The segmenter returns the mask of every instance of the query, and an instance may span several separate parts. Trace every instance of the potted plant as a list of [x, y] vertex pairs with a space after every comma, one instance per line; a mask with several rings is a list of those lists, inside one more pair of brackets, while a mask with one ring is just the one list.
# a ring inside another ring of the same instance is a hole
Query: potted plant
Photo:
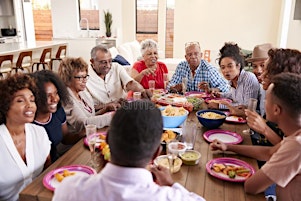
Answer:
[[113, 21], [112, 18], [112, 13], [111, 13], [108, 11], [104, 11], [104, 20], [106, 28], [106, 35], [107, 37], [111, 37], [111, 26]]

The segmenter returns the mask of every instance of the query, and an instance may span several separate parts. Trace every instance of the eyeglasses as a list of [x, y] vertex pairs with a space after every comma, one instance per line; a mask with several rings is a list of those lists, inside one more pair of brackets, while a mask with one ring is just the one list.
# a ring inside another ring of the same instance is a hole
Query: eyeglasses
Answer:
[[189, 47], [193, 45], [195, 45], [199, 47], [200, 47], [200, 46], [199, 42], [195, 41], [191, 42], [189, 42], [185, 43], [185, 48]]
[[108, 59], [110, 60], [105, 60], [97, 61], [95, 60], [93, 61], [101, 65], [102, 66], [112, 65], [112, 59]]
[[89, 75], [84, 75], [86, 76], [74, 76], [74, 79], [76, 79], [80, 81], [88, 80], [89, 79]]

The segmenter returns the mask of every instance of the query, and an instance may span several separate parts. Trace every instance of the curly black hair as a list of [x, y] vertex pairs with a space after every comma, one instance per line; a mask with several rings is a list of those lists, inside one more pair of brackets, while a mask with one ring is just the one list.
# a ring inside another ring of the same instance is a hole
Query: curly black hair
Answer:
[[218, 59], [218, 64], [220, 65], [222, 59], [226, 57], [229, 57], [233, 59], [236, 63], [236, 64], [240, 64], [240, 70], [242, 70], [245, 64], [244, 57], [242, 53], [241, 54], [241, 49], [236, 43], [230, 42], [226, 42], [224, 46], [219, 50], [221, 52], [219, 53], [220, 57]]
[[47, 108], [47, 95], [45, 91], [45, 83], [46, 83], [50, 82], [54, 84], [57, 89], [60, 100], [58, 107], [69, 104], [71, 102], [69, 94], [66, 86], [62, 80], [57, 74], [52, 71], [48, 70], [43, 70], [41, 71], [37, 71], [31, 75], [35, 78], [35, 79], [38, 90], [38, 93], [36, 98], [37, 110], [37, 111], [41, 111]]
[[271, 77], [280, 73], [285, 72], [289, 72], [299, 74], [301, 74], [301, 52], [297, 50], [291, 49], [286, 49], [280, 48], [278, 49], [270, 49], [268, 52], [269, 59], [268, 60], [266, 68], [266, 74]]
[[37, 92], [37, 90], [35, 82], [33, 78], [28, 74], [25, 74], [21, 73], [23, 74], [18, 74], [10, 75], [5, 79], [0, 81], [0, 95], [1, 99], [0, 104], [0, 124], [6, 123], [6, 118], [7, 112], [8, 112], [15, 94], [17, 92], [24, 89], [30, 89], [36, 98]]
[[281, 73], [277, 75], [272, 78], [272, 82], [274, 86], [272, 90], [272, 94], [278, 99], [279, 99], [282, 104], [281, 106], [285, 108], [290, 114], [291, 115], [297, 119], [300, 117], [301, 113], [301, 75], [300, 75], [293, 73], [285, 72], [287, 73]]

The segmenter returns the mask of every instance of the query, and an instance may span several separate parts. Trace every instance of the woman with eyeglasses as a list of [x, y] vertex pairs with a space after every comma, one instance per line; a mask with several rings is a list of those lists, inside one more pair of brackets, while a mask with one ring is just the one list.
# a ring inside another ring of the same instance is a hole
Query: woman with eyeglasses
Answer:
[[32, 74], [35, 79], [38, 88], [38, 92], [36, 97], [37, 111], [34, 122], [36, 124], [44, 127], [46, 130], [49, 138], [52, 143], [51, 146], [51, 151], [50, 153], [52, 162], [56, 161], [60, 155], [64, 153], [67, 149], [62, 150], [58, 145], [63, 144], [68, 145], [68, 149], [80, 139], [85, 136], [84, 130], [78, 130], [77, 133], [70, 133], [68, 130], [66, 118], [66, 114], [62, 106], [67, 105], [70, 101], [69, 94], [66, 87], [64, 83], [57, 74], [51, 71], [47, 70], [43, 70], [41, 71], [37, 71]]
[[131, 76], [138, 82], [146, 89], [149, 89], [149, 80], [154, 80], [155, 82], [155, 88], [158, 89], [162, 89], [166, 88], [166, 83], [164, 83], [164, 81], [168, 81], [168, 78], [163, 76], [166, 75], [169, 73], [168, 72], [166, 65], [163, 63], [158, 61], [158, 49], [157, 44], [154, 40], [150, 39], [147, 39], [141, 42], [141, 52], [143, 59], [134, 63], [131, 73]]
[[91, 95], [86, 89], [86, 84], [89, 77], [88, 72], [88, 64], [81, 58], [69, 58], [62, 59], [58, 71], [61, 78], [67, 87], [71, 99], [71, 103], [64, 105], [64, 108], [67, 116], [68, 128], [70, 132], [75, 132], [84, 129], [84, 125], [89, 124], [95, 124], [99, 128], [101, 128], [109, 125], [111, 121], [113, 112], [105, 113], [106, 112], [115, 110], [114, 105], [107, 104], [101, 111], [95, 112], [93, 100]]

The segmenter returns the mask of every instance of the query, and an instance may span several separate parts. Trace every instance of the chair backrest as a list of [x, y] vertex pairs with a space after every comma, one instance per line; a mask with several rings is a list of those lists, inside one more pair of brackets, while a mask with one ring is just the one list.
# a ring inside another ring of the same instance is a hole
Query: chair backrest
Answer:
[[11, 63], [11, 67], [12, 66], [13, 60], [13, 55], [2, 55], [4, 56], [0, 56], [0, 67], [1, 67], [3, 62], [7, 61]]
[[41, 63], [45, 62], [49, 62], [51, 59], [52, 52], [52, 48], [48, 48], [44, 49], [41, 55], [40, 60]]
[[56, 54], [56, 57], [54, 58], [58, 59], [66, 57], [67, 46], [66, 45], [62, 45], [61, 47], [60, 45]]
[[[18, 68], [23, 67], [27, 67], [31, 66], [32, 60], [32, 51], [27, 51], [25, 52], [20, 52], [19, 56], [16, 63], [16, 67]], [[26, 63], [25, 62], [24, 60], [26, 60], [23, 58], [27, 58]]]

